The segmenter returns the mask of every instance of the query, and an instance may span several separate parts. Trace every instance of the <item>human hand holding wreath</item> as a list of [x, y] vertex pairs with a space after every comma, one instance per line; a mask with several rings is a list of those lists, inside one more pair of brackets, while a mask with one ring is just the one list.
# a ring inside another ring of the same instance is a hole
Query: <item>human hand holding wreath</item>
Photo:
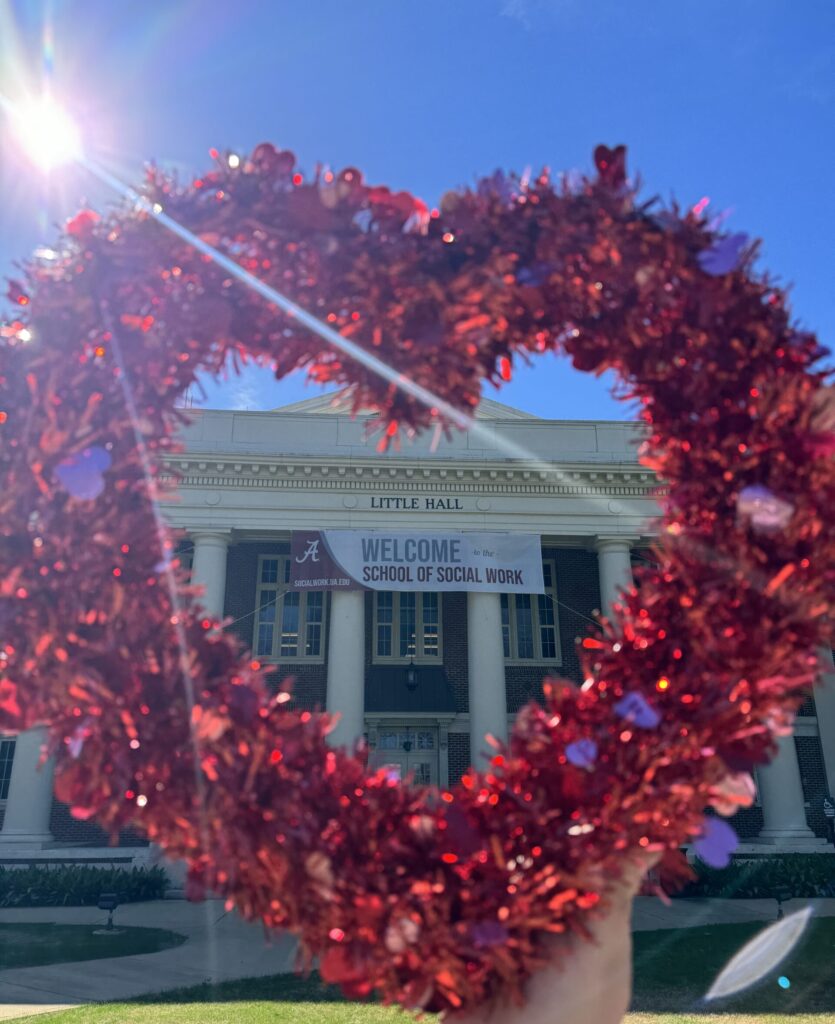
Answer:
[[[683, 873], [677, 851], [686, 841], [730, 847], [731, 828], [704, 808], [728, 814], [750, 796], [749, 770], [768, 756], [818, 672], [816, 651], [827, 635], [835, 585], [835, 445], [817, 339], [793, 325], [782, 289], [753, 270], [754, 248], [743, 235], [721, 236], [699, 208], [683, 212], [640, 201], [626, 179], [624, 148], [596, 150], [597, 177], [575, 186], [495, 175], [472, 190], [449, 193], [435, 212], [408, 195], [366, 185], [354, 169], [305, 181], [291, 155], [264, 144], [233, 169], [224, 159], [185, 189], [151, 171], [143, 202], [103, 219], [86, 210], [70, 222], [56, 260], [33, 262], [9, 293], [14, 308], [0, 339], [0, 726], [11, 731], [46, 722], [56, 756], [58, 794], [79, 818], [94, 817], [113, 831], [131, 823], [189, 866], [192, 889], [220, 892], [246, 916], [295, 931], [324, 976], [358, 998], [375, 991], [406, 1006], [477, 1015], [487, 1003], [528, 999], [531, 1014], [554, 1011], [553, 985], [561, 992], [559, 1020], [571, 1021], [567, 989], [610, 956], [619, 979], [628, 960], [627, 914], [636, 854], [659, 856], [666, 876]], [[647, 428], [641, 458], [663, 481], [661, 530], [652, 557], [611, 617], [582, 642], [582, 679], [550, 681], [543, 701], [520, 712], [507, 748], [451, 791], [410, 790], [366, 770], [362, 757], [328, 746], [326, 717], [288, 708], [290, 694], [267, 689], [262, 668], [196, 606], [172, 555], [176, 540], [158, 519], [156, 474], [186, 413], [174, 403], [200, 370], [219, 371], [228, 354], [269, 360], [279, 377], [302, 365], [316, 381], [351, 385], [355, 406], [380, 409], [384, 445], [442, 421], [442, 411], [316, 339], [304, 325], [244, 286], [212, 254], [221, 253], [456, 410], [473, 410], [483, 381], [508, 379], [516, 357], [564, 351], [582, 371], [616, 370]], [[625, 979], [597, 1009], [615, 1020], [625, 1005]], [[167, 232], [162, 213], [191, 232], [203, 251]], [[549, 963], [567, 979], [552, 981]]]
[[610, 884], [606, 892], [608, 911], [590, 923], [590, 935], [586, 938], [551, 938], [552, 958], [529, 979], [524, 990], [524, 1012], [517, 1005], [507, 1004], [479, 1009], [449, 1018], [456, 1024], [530, 1024], [587, 1024], [620, 1024], [629, 1006], [632, 987], [632, 958], [631, 919], [632, 903], [654, 858], [641, 855], [626, 859], [621, 876]]

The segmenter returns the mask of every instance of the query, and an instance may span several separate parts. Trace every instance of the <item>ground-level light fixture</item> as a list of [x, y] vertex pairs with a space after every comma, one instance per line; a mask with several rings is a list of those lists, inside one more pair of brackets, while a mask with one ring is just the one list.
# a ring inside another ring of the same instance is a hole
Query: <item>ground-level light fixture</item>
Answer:
[[98, 909], [103, 910], [108, 912], [108, 919], [106, 927], [106, 931], [113, 931], [113, 913], [119, 904], [119, 894], [115, 892], [102, 892], [99, 897], [97, 905]]

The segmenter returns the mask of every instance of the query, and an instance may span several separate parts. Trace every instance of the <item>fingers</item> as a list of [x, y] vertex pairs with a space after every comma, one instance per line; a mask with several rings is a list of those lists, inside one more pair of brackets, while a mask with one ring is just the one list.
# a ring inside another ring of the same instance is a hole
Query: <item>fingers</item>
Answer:
[[637, 894], [648, 872], [658, 863], [662, 856], [662, 851], [633, 850], [624, 855], [621, 873], [611, 884], [610, 890], [614, 896], [622, 896], [630, 899]]

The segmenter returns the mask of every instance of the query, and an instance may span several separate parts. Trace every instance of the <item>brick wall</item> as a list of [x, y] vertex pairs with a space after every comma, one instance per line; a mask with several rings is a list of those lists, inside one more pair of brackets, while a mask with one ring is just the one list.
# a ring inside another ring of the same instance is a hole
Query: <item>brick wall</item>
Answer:
[[458, 784], [462, 775], [470, 766], [470, 742], [468, 733], [450, 733], [448, 737], [449, 783], [451, 787]]
[[454, 694], [457, 713], [467, 713], [469, 709], [468, 690], [468, 650], [467, 627], [467, 594], [463, 592], [451, 592], [442, 594], [442, 632], [444, 669]]
[[516, 714], [526, 703], [533, 699], [539, 700], [542, 696], [542, 682], [549, 670], [562, 675], [561, 669], [538, 664], [524, 665], [515, 665], [507, 664], [505, 668], [505, 676], [508, 713]]
[[[53, 798], [49, 828], [55, 840], [60, 844], [91, 847], [106, 847], [112, 845], [108, 834], [94, 823], [79, 821], [72, 818], [68, 806]], [[148, 846], [148, 841], [141, 833], [132, 829], [126, 829], [121, 832], [115, 845], [121, 847]], [[0, 808], [0, 829], [2, 829], [5, 812], [5, 803]]]
[[755, 839], [763, 827], [763, 817], [761, 807], [753, 806], [749, 808], [743, 808], [728, 820], [742, 841], [751, 841]]
[[[64, 845], [105, 847], [113, 845], [108, 834], [95, 823], [78, 821], [72, 818], [68, 805], [54, 799], [51, 813], [50, 830], [57, 843]], [[132, 829], [127, 829], [120, 832], [116, 846], [127, 847], [147, 846], [148, 842], [141, 833]]]

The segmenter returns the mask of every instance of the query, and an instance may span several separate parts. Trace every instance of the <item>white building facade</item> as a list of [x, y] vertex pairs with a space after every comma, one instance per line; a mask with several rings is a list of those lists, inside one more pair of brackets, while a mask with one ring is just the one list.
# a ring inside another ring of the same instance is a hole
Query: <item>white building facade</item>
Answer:
[[[340, 713], [336, 739], [347, 744], [365, 736], [371, 762], [423, 783], [450, 786], [487, 750], [485, 735], [506, 738], [517, 710], [537, 695], [547, 674], [578, 679], [577, 640], [631, 579], [632, 565], [646, 558], [658, 509], [652, 496], [658, 481], [636, 461], [639, 427], [626, 423], [544, 421], [490, 400], [478, 407], [477, 428], [445, 438], [427, 434], [387, 452], [378, 452], [374, 416], [351, 418], [326, 396], [270, 412], [198, 411], [184, 434], [185, 450], [170, 465], [180, 477], [179, 500], [164, 509], [170, 523], [187, 531], [193, 580], [205, 586], [204, 606], [251, 647], [257, 660], [278, 665], [277, 678], [293, 677], [294, 705]], [[290, 538], [294, 531], [323, 529], [522, 533], [540, 537], [545, 594], [384, 591], [300, 592], [289, 586]], [[758, 804], [738, 814], [734, 824], [749, 849], [826, 850], [823, 797], [835, 790], [835, 683], [808, 698], [774, 762], [758, 772]], [[147, 855], [140, 836], [124, 834], [118, 848], [105, 849], [105, 836], [93, 826], [72, 821], [66, 808], [53, 800], [50, 764], [37, 768], [42, 737], [35, 731], [0, 740], [0, 861], [142, 861]]]

